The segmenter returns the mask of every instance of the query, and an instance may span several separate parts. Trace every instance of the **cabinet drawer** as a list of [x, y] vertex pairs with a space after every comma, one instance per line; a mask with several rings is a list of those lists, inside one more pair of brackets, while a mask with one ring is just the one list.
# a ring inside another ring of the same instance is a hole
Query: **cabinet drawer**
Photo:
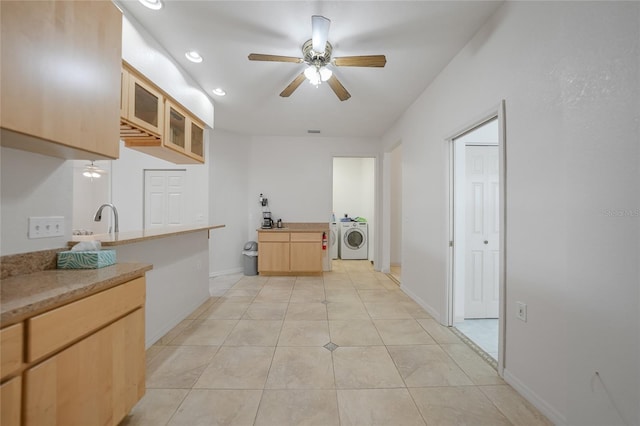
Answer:
[[136, 279], [37, 316], [27, 320], [28, 334], [27, 357], [29, 362], [36, 360], [92, 332], [143, 305], [145, 301], [145, 278], [141, 277]]
[[258, 238], [259, 242], [288, 242], [290, 238], [290, 233], [286, 232], [259, 232]]
[[323, 233], [319, 232], [299, 232], [297, 233], [291, 233], [291, 242], [321, 242]]
[[23, 333], [23, 323], [18, 323], [0, 330], [0, 377], [3, 378], [12, 374], [19, 370], [22, 363]]

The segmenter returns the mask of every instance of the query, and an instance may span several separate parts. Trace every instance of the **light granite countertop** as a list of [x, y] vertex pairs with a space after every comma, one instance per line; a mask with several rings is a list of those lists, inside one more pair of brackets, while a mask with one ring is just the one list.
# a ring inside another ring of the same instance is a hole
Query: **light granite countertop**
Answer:
[[284, 223], [282, 228], [275, 227], [266, 229], [262, 228], [257, 229], [258, 232], [292, 232], [296, 233], [301, 232], [325, 232], [329, 231], [329, 223]]
[[23, 321], [25, 319], [71, 302], [142, 276], [148, 271], [152, 269], [152, 265], [141, 263], [118, 263], [111, 266], [97, 269], [67, 270], [48, 270], [20, 275], [4, 279], [0, 283], [0, 327]]
[[102, 247], [108, 247], [139, 242], [149, 240], [207, 230], [217, 229], [225, 227], [225, 225], [209, 225], [201, 226], [180, 226], [152, 229], [136, 231], [131, 231], [106, 234], [100, 234], [73, 236], [70, 246], [82, 241], [101, 241]]

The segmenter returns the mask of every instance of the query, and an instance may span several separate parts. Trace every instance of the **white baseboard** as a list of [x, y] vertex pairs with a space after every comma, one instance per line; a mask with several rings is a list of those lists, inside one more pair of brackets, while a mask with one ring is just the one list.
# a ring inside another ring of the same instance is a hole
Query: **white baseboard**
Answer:
[[244, 272], [244, 268], [242, 267], [238, 267], [230, 269], [218, 271], [212, 271], [209, 273], [209, 277], [211, 278], [219, 276], [240, 273]]
[[440, 313], [434, 308], [419, 297], [405, 286], [401, 284], [400, 289], [406, 294], [430, 314], [436, 320], [440, 321]]
[[555, 426], [567, 426], [566, 418], [552, 406], [523, 383], [515, 376], [513, 375], [505, 368], [503, 376], [504, 380], [510, 385], [528, 401], [550, 420]]

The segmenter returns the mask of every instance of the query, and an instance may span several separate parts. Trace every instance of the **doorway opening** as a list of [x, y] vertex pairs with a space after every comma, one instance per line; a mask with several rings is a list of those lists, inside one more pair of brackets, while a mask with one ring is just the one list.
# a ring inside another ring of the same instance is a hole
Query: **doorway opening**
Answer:
[[480, 353], [501, 372], [504, 365], [504, 322], [502, 306], [504, 299], [504, 148], [503, 115], [501, 109], [483, 120], [450, 138], [451, 159], [450, 164], [450, 237], [451, 245], [450, 256], [449, 325], [470, 342], [472, 347]]
[[[333, 209], [335, 221], [331, 226], [337, 239], [334, 250], [329, 250], [333, 259], [374, 261], [375, 255], [375, 219], [376, 199], [375, 195], [376, 163], [376, 157], [333, 157]], [[330, 247], [334, 247], [331, 240], [329, 242]]]

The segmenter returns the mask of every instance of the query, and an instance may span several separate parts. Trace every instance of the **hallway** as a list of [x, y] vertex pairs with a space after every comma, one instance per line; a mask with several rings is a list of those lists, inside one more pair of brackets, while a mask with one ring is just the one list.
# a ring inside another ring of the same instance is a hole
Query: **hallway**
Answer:
[[217, 277], [211, 281], [215, 295], [147, 351], [147, 393], [121, 425], [320, 425], [430, 425], [550, 425], [544, 417], [498, 377], [495, 371], [446, 328], [441, 326], [407, 296], [384, 274], [373, 271], [368, 261], [333, 261], [334, 270], [319, 277]]

